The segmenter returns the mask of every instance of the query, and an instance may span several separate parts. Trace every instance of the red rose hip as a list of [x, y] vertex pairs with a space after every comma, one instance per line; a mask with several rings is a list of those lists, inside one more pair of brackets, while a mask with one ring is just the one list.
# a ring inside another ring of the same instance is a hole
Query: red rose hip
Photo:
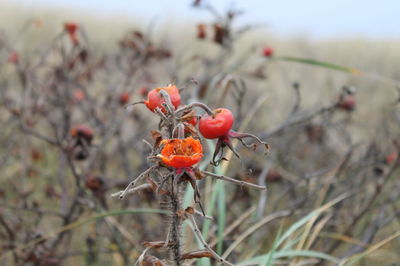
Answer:
[[130, 94], [128, 92], [124, 92], [120, 94], [119, 99], [119, 103], [122, 105], [124, 105], [128, 103], [130, 99]]
[[84, 124], [80, 124], [73, 127], [70, 131], [70, 133], [71, 137], [76, 138], [83, 138], [89, 143], [91, 142], [94, 136], [93, 130], [88, 126]]
[[231, 129], [234, 121], [234, 117], [231, 111], [225, 108], [219, 108], [214, 111], [214, 115], [209, 115], [207, 114], [201, 117], [199, 123], [199, 131], [205, 138], [210, 139], [215, 139], [227, 135]]
[[355, 110], [356, 103], [354, 95], [344, 95], [346, 96], [342, 96], [339, 101], [338, 106], [342, 110], [350, 112]]
[[273, 48], [269, 47], [265, 47], [263, 50], [263, 55], [266, 57], [270, 57], [272, 56], [274, 51], [273, 52]]
[[174, 85], [169, 85], [171, 86], [156, 88], [148, 92], [147, 97], [148, 97], [146, 101], [144, 102], [147, 107], [153, 112], [154, 112], [157, 107], [159, 108], [165, 113], [166, 111], [162, 104], [165, 103], [165, 99], [160, 92], [160, 91], [165, 90], [163, 91], [167, 92], [170, 97], [172, 105], [176, 108], [180, 105], [181, 98], [179, 92], [178, 88]]

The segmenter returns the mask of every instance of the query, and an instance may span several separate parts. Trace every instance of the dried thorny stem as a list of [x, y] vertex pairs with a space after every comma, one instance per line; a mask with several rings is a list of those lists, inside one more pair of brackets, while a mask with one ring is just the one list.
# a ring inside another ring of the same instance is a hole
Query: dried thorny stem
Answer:
[[[170, 230], [168, 234], [169, 237], [168, 242], [169, 240], [173, 243], [170, 249], [170, 258], [174, 263], [175, 266], [179, 266], [182, 265], [181, 259], [182, 249], [182, 236], [181, 232], [182, 228], [182, 219], [179, 215], [179, 211], [182, 209], [180, 195], [179, 190], [179, 186], [169, 195], [170, 205], [169, 207], [171, 212]], [[174, 185], [172, 180], [169, 178], [169, 185], [172, 191]]]
[[188, 216], [189, 220], [193, 227], [193, 230], [195, 234], [199, 240], [202, 244], [204, 248], [208, 250], [212, 255], [215, 260], [220, 263], [233, 266], [234, 264], [231, 263], [227, 261], [223, 258], [218, 255], [210, 246], [204, 239], [201, 233], [193, 216], [194, 215], [188, 214]]
[[126, 189], [123, 191], [118, 192], [111, 194], [111, 197], [120, 197], [124, 195], [125, 196], [129, 194], [132, 194], [138, 192], [142, 190], [144, 190], [148, 189], [152, 187], [150, 184], [143, 184], [141, 185], [127, 189]]
[[115, 193], [114, 193], [110, 196], [114, 197], [118, 196], [121, 200], [122, 199], [130, 192], [134, 192], [135, 187], [136, 183], [144, 178], [156, 168], [158, 166], [153, 166], [151, 167], [142, 173], [135, 179], [129, 183], [127, 187], [122, 191]]
[[[147, 142], [145, 143], [151, 148], [151, 153], [147, 158], [154, 164], [127, 185], [124, 190], [111, 195], [113, 198], [117, 196], [122, 199], [128, 194], [136, 192], [143, 189], [151, 188], [158, 194], [162, 195], [163, 200], [163, 204], [170, 212], [169, 218], [166, 222], [167, 233], [164, 247], [169, 250], [171, 263], [178, 266], [182, 264], [182, 223], [184, 219], [188, 215], [197, 235], [203, 243], [204, 247], [210, 252], [204, 255], [210, 254], [220, 262], [228, 265], [232, 264], [219, 257], [204, 240], [200, 235], [198, 235], [199, 230], [195, 221], [193, 215], [197, 215], [205, 219], [213, 220], [213, 217], [205, 215], [200, 200], [200, 193], [196, 184], [196, 180], [205, 176], [209, 176], [242, 186], [265, 191], [266, 187], [251, 183], [234, 179], [223, 175], [219, 175], [206, 171], [201, 171], [190, 164], [189, 166], [177, 166], [169, 165], [170, 167], [164, 164], [165, 156], [163, 152], [165, 148], [165, 153], [171, 149], [179, 155], [180, 161], [186, 154], [182, 151], [189, 152], [195, 152], [193, 146], [189, 146], [186, 151], [181, 145], [185, 140], [186, 123], [182, 123], [186, 117], [179, 115], [182, 114], [192, 113], [195, 106], [201, 108], [209, 115], [216, 115], [206, 104], [196, 102], [181, 108], [176, 111], [172, 103], [170, 95], [165, 90], [161, 89], [158, 93], [166, 100], [162, 104], [162, 108], [158, 107], [154, 109], [155, 114], [158, 114], [161, 120], [159, 126], [161, 131], [167, 133], [167, 140], [164, 140], [161, 133], [153, 132], [153, 136], [156, 140], [154, 146]], [[190, 214], [182, 214], [181, 182], [189, 182], [195, 191], [194, 197], [194, 201], [200, 205], [201, 212], [191, 208]], [[231, 131], [230, 136], [237, 138], [250, 138], [254, 139], [258, 142], [268, 146], [257, 137], [251, 134], [241, 134]], [[145, 177], [149, 177], [149, 184], [144, 184], [137, 187], [137, 182], [142, 181]], [[205, 254], [195, 252], [194, 254], [185, 254], [188, 256], [200, 256]], [[152, 181], [151, 174], [159, 178], [159, 182]], [[197, 143], [201, 146], [200, 142], [192, 137], [188, 139]], [[196, 138], [198, 138], [197, 133], [193, 133]], [[143, 261], [144, 252], [141, 257]], [[202, 147], [199, 151], [202, 153]]]
[[260, 190], [266, 190], [267, 188], [266, 186], [262, 186], [247, 182], [243, 181], [240, 181], [227, 176], [222, 175], [218, 175], [207, 171], [202, 171], [202, 172], [204, 175], [214, 177], [214, 178], [226, 181], [240, 186], [244, 186], [255, 189]]

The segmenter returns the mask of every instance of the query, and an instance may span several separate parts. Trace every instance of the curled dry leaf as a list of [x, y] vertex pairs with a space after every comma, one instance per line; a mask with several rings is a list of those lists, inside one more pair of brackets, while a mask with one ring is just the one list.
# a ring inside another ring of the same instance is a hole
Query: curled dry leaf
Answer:
[[154, 144], [154, 148], [158, 148], [163, 138], [162, 137], [161, 133], [158, 131], [155, 130], [151, 131], [151, 133], [152, 137], [155, 142]]

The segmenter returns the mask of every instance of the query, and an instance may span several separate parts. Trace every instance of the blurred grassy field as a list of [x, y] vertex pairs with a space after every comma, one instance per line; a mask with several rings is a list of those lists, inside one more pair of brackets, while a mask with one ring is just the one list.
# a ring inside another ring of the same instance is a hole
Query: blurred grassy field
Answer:
[[[395, 36], [391, 39], [384, 40], [378, 39], [368, 39], [356, 37], [343, 39], [312, 39], [300, 34], [296, 36], [281, 36], [262, 28], [256, 28], [241, 39], [235, 46], [235, 52], [238, 56], [251, 50], [257, 49], [261, 52], [262, 47], [266, 45], [273, 46], [277, 56], [292, 56], [315, 59], [353, 68], [363, 71], [367, 75], [359, 76], [354, 76], [326, 69], [306, 66], [294, 63], [276, 62], [277, 66], [268, 72], [268, 79], [255, 87], [268, 91], [273, 103], [277, 103], [281, 106], [271, 106], [272, 113], [270, 119], [280, 119], [279, 115], [290, 99], [285, 93], [291, 94], [291, 90], [282, 90], [281, 87], [290, 87], [290, 82], [297, 81], [302, 84], [303, 104], [307, 106], [320, 101], [326, 101], [331, 95], [336, 95], [344, 84], [356, 86], [358, 90], [359, 119], [363, 120], [368, 116], [370, 123], [379, 118], [373, 115], [386, 110], [386, 106], [392, 103], [397, 94], [395, 87], [400, 78], [400, 39]], [[158, 18], [153, 21], [144, 21], [139, 18], [105, 15], [88, 14], [82, 11], [52, 9], [48, 7], [25, 8], [15, 5], [0, 3], [0, 22], [1, 28], [12, 40], [16, 40], [14, 47], [18, 50], [29, 53], [38, 43], [43, 45], [59, 33], [64, 22], [69, 21], [79, 22], [83, 26], [93, 50], [100, 54], [107, 50], [115, 48], [118, 39], [129, 30], [137, 29], [145, 32], [154, 21], [152, 37], [156, 43], [164, 43], [172, 49], [173, 54], [178, 54], [182, 51], [186, 51], [185, 58], [190, 57], [194, 50], [202, 51], [211, 56], [218, 51], [218, 47], [202, 43], [195, 40], [195, 21], [180, 23], [178, 19]], [[21, 37], [19, 33], [29, 20], [37, 20], [42, 21], [42, 26], [27, 31]], [[246, 63], [250, 67], [255, 64], [260, 64], [261, 58], [255, 58]], [[186, 72], [196, 71], [196, 66], [187, 66]], [[232, 62], [237, 58], [232, 57]], [[389, 79], [389, 82], [381, 79]], [[182, 60], [186, 59], [181, 55]]]
[[[244, 110], [251, 108], [261, 95], [266, 95], [266, 100], [250, 121], [247, 129], [251, 132], [261, 132], [267, 128], [272, 128], [286, 118], [294, 101], [292, 83], [298, 81], [301, 85], [301, 108], [305, 109], [328, 104], [336, 100], [344, 85], [356, 87], [357, 111], [352, 114], [350, 130], [352, 134], [352, 142], [358, 143], [379, 137], [377, 132], [387, 119], [388, 127], [396, 128], [399, 122], [399, 110], [393, 107], [398, 94], [396, 87], [400, 78], [400, 38], [395, 38], [386, 40], [358, 38], [359, 37], [319, 40], [310, 38], [305, 35], [285, 36], [270, 32], [266, 29], [255, 29], [241, 38], [234, 46], [234, 55], [222, 64], [228, 69], [235, 65], [236, 60], [244, 63], [240, 69], [231, 72], [238, 76], [245, 76], [256, 67], [265, 66], [267, 79], [252, 79], [247, 82], [249, 92], [244, 103]], [[0, 39], [3, 34], [11, 41], [10, 46], [21, 54], [21, 58], [29, 58], [39, 48], [45, 47], [62, 31], [63, 23], [67, 21], [76, 21], [82, 26], [90, 48], [91, 56], [99, 58], [104, 54], [112, 53], [118, 46], [118, 40], [129, 31], [135, 29], [146, 32], [151, 22], [132, 17], [103, 16], [70, 10], [62, 10], [40, 7], [27, 9], [16, 5], [0, 3]], [[151, 68], [158, 80], [170, 84], [173, 70], [194, 55], [203, 54], [210, 58], [217, 56], [220, 51], [220, 47], [210, 42], [204, 42], [196, 40], [195, 22], [181, 22], [164, 17], [156, 19], [151, 36], [153, 42], [170, 48], [176, 60]], [[262, 57], [262, 48], [267, 45], [273, 47], [277, 56], [293, 56], [303, 58], [311, 58], [361, 70], [362, 75], [353, 75], [329, 69], [296, 63], [270, 60]], [[194, 62], [179, 68], [178, 73], [173, 73], [180, 82], [186, 77], [200, 78], [204, 71]], [[399, 245], [398, 241], [390, 248], [374, 253], [364, 265], [376, 265], [374, 261], [382, 261], [382, 256], [387, 256], [386, 261], [396, 263], [397, 258], [394, 251]], [[53, 155], [54, 150], [46, 149], [41, 167], [45, 172], [49, 171], [48, 177], [54, 178], [51, 167], [57, 164], [58, 158]], [[130, 150], [131, 167], [135, 169], [140, 167], [140, 152]], [[72, 242], [81, 244], [80, 233], [89, 235], [95, 226], [88, 228], [78, 228]], [[378, 235], [380, 239], [399, 229], [397, 225], [386, 228]], [[102, 75], [97, 82], [107, 84], [120, 78], [116, 75], [111, 77]], [[206, 207], [210, 200], [212, 184], [209, 180], [204, 195]], [[122, 265], [121, 258], [117, 254], [112, 258], [105, 258], [104, 263], [110, 262]], [[43, 224], [43, 231], [51, 231], [55, 222], [51, 220]], [[266, 246], [271, 247], [273, 239], [257, 239], [264, 242], [255, 252]], [[106, 85], [95, 91], [96, 86], [90, 84], [94, 96], [108, 89]], [[377, 140], [382, 146], [391, 145], [391, 138], [387, 137]], [[44, 207], [51, 209], [59, 206], [49, 199]], [[336, 148], [343, 153], [348, 148], [332, 141]], [[141, 128], [142, 131], [155, 125], [157, 121], [151, 121]], [[6, 66], [3, 76], [16, 70], [12, 66]], [[228, 173], [233, 175], [240, 168], [239, 164], [233, 166]], [[13, 177], [14, 167], [7, 167], [6, 176]], [[210, 98], [221, 98], [221, 92], [217, 91]], [[237, 217], [243, 209], [241, 205], [235, 210]], [[122, 172], [118, 162], [111, 167]], [[135, 237], [140, 228], [131, 228]], [[34, 146], [40, 147], [41, 141], [33, 141]], [[123, 116], [124, 109], [120, 107], [118, 115]], [[279, 195], [271, 195], [271, 200], [277, 200]], [[310, 157], [302, 160], [312, 162], [314, 158]], [[268, 206], [267, 209], [276, 210], [276, 206]], [[228, 98], [225, 103], [231, 104], [232, 99]], [[399, 132], [393, 132], [393, 138], [397, 137]], [[115, 143], [106, 148], [114, 149]], [[30, 23], [29, 29], [24, 29], [27, 23]], [[33, 26], [32, 20], [40, 22]], [[142, 116], [146, 118], [151, 116], [146, 113]], [[119, 172], [114, 173], [110, 175], [123, 175]], [[280, 204], [284, 206], [287, 202], [283, 200]], [[277, 185], [277, 191], [284, 191]], [[7, 54], [0, 54], [4, 59]], [[68, 262], [75, 262], [73, 257]], [[73, 179], [69, 180], [73, 187]], [[41, 200], [41, 193], [37, 199]]]

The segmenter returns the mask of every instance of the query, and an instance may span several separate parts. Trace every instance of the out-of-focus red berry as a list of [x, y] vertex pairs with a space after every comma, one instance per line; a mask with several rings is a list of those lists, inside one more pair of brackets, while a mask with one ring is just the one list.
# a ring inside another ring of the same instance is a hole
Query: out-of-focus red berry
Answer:
[[13, 63], [18, 63], [19, 61], [19, 54], [15, 51], [14, 51], [10, 53], [8, 58], [8, 62]]
[[90, 175], [86, 178], [85, 186], [89, 189], [95, 192], [99, 191], [99, 190], [103, 189], [103, 185], [105, 184], [104, 180], [101, 177]]
[[79, 41], [77, 37], [77, 30], [79, 29], [79, 25], [77, 23], [73, 22], [68, 22], [64, 24], [64, 29], [68, 34], [72, 43], [75, 45], [78, 45], [79, 43]]
[[271, 57], [273, 55], [274, 51], [272, 47], [265, 47], [263, 50], [263, 56], [267, 57]]
[[344, 95], [340, 97], [338, 105], [338, 108], [342, 109], [342, 110], [350, 112], [355, 110], [356, 103], [354, 95], [348, 94], [349, 95]]
[[148, 88], [146, 87], [140, 87], [142, 88], [138, 88], [140, 89], [138, 90], [140, 95], [142, 96], [146, 96], [148, 93]]
[[68, 34], [72, 35], [76, 33], [79, 27], [79, 25], [77, 23], [73, 22], [67, 22], [64, 24], [64, 28], [68, 33]]
[[385, 161], [387, 164], [391, 164], [397, 160], [398, 156], [398, 152], [395, 151], [391, 153], [386, 156]]
[[234, 117], [231, 111], [225, 108], [219, 108], [214, 111], [214, 116], [206, 114], [201, 117], [199, 123], [199, 131], [205, 138], [210, 139], [215, 139], [227, 135], [232, 127], [234, 121]]
[[180, 95], [178, 88], [174, 85], [169, 85], [171, 86], [156, 88], [147, 93], [147, 101], [144, 102], [147, 107], [153, 112], [157, 107], [161, 109], [164, 112], [166, 112], [165, 108], [161, 105], [166, 102], [165, 101], [164, 97], [161, 95], [160, 91], [165, 90], [163, 91], [167, 92], [170, 97], [172, 105], [176, 108], [180, 105], [181, 98]]
[[204, 24], [198, 24], [197, 27], [197, 38], [200, 39], [205, 39], [206, 37], [206, 25]]
[[76, 138], [83, 138], [90, 144], [91, 140], [92, 141], [94, 134], [92, 129], [88, 126], [84, 124], [80, 124], [73, 127], [70, 131], [70, 133], [71, 137]]
[[43, 21], [39, 19], [37, 19], [33, 21], [33, 23], [37, 28], [41, 28], [43, 25]]
[[31, 152], [31, 159], [33, 162], [37, 162], [41, 160], [43, 156], [43, 155], [40, 151], [36, 149], [32, 149]]
[[122, 105], [124, 105], [128, 103], [130, 99], [130, 94], [128, 92], [124, 92], [120, 94], [119, 99], [119, 103]]
[[86, 96], [84, 92], [81, 90], [75, 90], [73, 93], [73, 97], [74, 101], [78, 102], [82, 102], [81, 101], [85, 100]]

